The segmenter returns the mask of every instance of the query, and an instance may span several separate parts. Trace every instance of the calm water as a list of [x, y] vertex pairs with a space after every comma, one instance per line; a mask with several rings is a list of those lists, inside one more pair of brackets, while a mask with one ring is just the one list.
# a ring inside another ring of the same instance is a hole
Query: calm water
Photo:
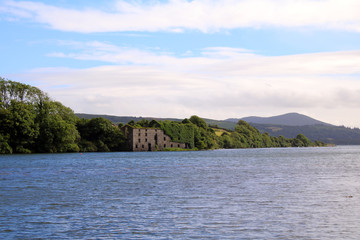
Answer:
[[16, 155], [8, 156], [0, 155], [0, 239], [333, 239], [360, 239], [360, 146], [341, 147], [330, 148], [251, 149], [192, 152], [107, 153]]

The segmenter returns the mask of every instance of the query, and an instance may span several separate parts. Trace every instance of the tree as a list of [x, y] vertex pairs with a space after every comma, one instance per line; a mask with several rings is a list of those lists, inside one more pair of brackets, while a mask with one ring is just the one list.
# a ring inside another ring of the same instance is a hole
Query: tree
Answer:
[[194, 115], [195, 116], [191, 116], [189, 120], [191, 121], [189, 122], [191, 122], [197, 126], [204, 129], [207, 129], [208, 127], [206, 123], [203, 119], [199, 117]]
[[112, 124], [109, 120], [102, 118], [94, 118], [89, 120], [81, 119], [77, 124], [77, 128], [81, 136], [80, 147], [82, 151], [95, 151], [102, 152], [117, 151], [126, 150], [126, 140], [124, 135], [121, 131], [117, 126]]
[[9, 137], [9, 144], [13, 151], [17, 153], [32, 153], [32, 146], [39, 133], [39, 128], [35, 121], [36, 116], [33, 105], [23, 102], [19, 102], [15, 100], [11, 100], [8, 110], [9, 110], [9, 120], [11, 123], [9, 129], [7, 130]]
[[50, 102], [45, 102], [39, 106], [39, 112], [37, 117], [37, 121], [39, 125], [39, 135], [35, 149], [39, 152], [77, 152], [80, 150], [77, 144], [80, 138], [80, 136], [76, 128], [76, 123], [78, 119], [71, 109], [64, 106], [58, 102], [48, 101]]
[[234, 131], [242, 135], [246, 140], [248, 147], [252, 148], [256, 148], [265, 147], [263, 139], [263, 135], [255, 128], [246, 122], [242, 120], [240, 120], [237, 124]]
[[0, 133], [2, 136], [2, 151], [21, 153], [29, 153], [33, 151], [32, 146], [39, 133], [38, 127], [35, 121], [36, 115], [36, 109], [35, 104], [47, 96], [38, 89], [28, 85], [4, 79], [0, 77], [0, 109], [1, 121], [0, 119], [1, 126]]
[[225, 133], [223, 133], [221, 137], [222, 145], [223, 148], [229, 149], [234, 148], [233, 140], [230, 136], [229, 134]]
[[310, 140], [305, 136], [302, 134], [298, 134], [296, 138], [293, 140], [292, 145], [294, 147], [308, 147], [312, 144]]
[[5, 154], [14, 152], [13, 151], [13, 150], [9, 144], [10, 134], [11, 121], [10, 120], [10, 114], [9, 110], [5, 109], [2, 102], [0, 102], [0, 154]]
[[0, 103], [1, 127], [0, 131], [2, 146], [0, 147], [1, 151], [19, 153], [42, 152], [66, 152], [79, 150], [77, 143], [79, 135], [76, 129], [75, 124], [78, 119], [70, 108], [64, 106], [58, 102], [51, 101], [49, 97], [39, 89], [28, 85], [0, 78]]
[[274, 144], [271, 138], [267, 132], [266, 132], [262, 134], [263, 142], [264, 147], [269, 148], [269, 147], [273, 147], [274, 145]]

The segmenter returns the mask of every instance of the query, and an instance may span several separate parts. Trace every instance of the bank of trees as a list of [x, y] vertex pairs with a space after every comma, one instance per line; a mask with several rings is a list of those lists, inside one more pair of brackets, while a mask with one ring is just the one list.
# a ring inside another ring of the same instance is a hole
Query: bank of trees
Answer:
[[85, 119], [79, 119], [76, 126], [81, 138], [78, 144], [82, 152], [102, 152], [119, 151], [123, 151], [128, 149], [127, 142], [123, 133], [118, 126], [116, 126], [106, 119], [102, 118], [94, 118], [89, 120]]
[[77, 119], [71, 109], [64, 106], [60, 103], [55, 101], [51, 101], [47, 95], [37, 88], [24, 84], [7, 80], [0, 77], [0, 153], [20, 153], [43, 152], [63, 152], [80, 151], [76, 142], [80, 137], [75, 126]]
[[0, 78], [0, 153], [31, 153], [35, 152], [42, 153], [57, 153], [68, 152], [91, 151], [117, 151], [124, 150], [125, 138], [119, 128], [115, 126], [108, 120], [102, 118], [87, 120], [78, 118], [70, 108], [64, 106], [60, 103], [52, 100], [43, 92], [39, 89], [28, 85]]
[[253, 127], [248, 123], [242, 120], [240, 120], [237, 124], [234, 131], [227, 131], [222, 134], [220, 138], [220, 142], [223, 148], [258, 148], [281, 147], [301, 147], [320, 146], [324, 146], [325, 144], [319, 141], [311, 142], [307, 137], [302, 134], [298, 134], [296, 138], [286, 138], [282, 136], [276, 137], [271, 136], [267, 133], [262, 133], [257, 129]]
[[[79, 119], [70, 108], [66, 107], [59, 102], [51, 100], [47, 95], [39, 89], [28, 85], [0, 78], [0, 153], [52, 153], [71, 152], [124, 151], [128, 150], [128, 144], [124, 135], [120, 128], [122, 124], [118, 126], [105, 118]], [[305, 147], [323, 144], [319, 142], [313, 143], [300, 133], [295, 139], [287, 139], [283, 137], [271, 137], [266, 133], [262, 134], [256, 129], [243, 121], [239, 121], [234, 131], [224, 131], [220, 136], [216, 134], [216, 129], [209, 127], [204, 120], [197, 116], [193, 116], [188, 119], [184, 119], [182, 122], [168, 121], [142, 120], [138, 122], [131, 121], [127, 124], [138, 127], [160, 128], [175, 141], [187, 143], [190, 148], [201, 150], [205, 149], [228, 148], [287, 147]]]

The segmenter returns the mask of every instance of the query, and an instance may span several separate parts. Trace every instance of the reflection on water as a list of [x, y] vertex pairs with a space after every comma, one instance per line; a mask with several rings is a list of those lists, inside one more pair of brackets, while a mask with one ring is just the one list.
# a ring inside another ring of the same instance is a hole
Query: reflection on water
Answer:
[[360, 146], [348, 146], [331, 148], [248, 149], [193, 152], [102, 153], [21, 155], [0, 155], [0, 239], [117, 239], [191, 239], [195, 238], [210, 239], [360, 239], [360, 232], [358, 223], [360, 219]]

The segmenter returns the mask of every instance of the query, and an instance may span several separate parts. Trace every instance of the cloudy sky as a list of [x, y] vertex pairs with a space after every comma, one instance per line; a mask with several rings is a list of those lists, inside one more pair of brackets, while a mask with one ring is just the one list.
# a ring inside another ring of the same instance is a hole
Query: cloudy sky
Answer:
[[251, 116], [272, 116], [292, 112], [298, 112], [334, 124], [360, 128], [360, 0], [147, 0], [103, 0], [38, 0], [30, 1], [0, 0], [0, 77], [33, 85], [48, 93], [52, 98], [80, 113], [105, 114], [127, 116], [169, 117], [184, 118], [195, 114], [205, 118], [221, 119]]

